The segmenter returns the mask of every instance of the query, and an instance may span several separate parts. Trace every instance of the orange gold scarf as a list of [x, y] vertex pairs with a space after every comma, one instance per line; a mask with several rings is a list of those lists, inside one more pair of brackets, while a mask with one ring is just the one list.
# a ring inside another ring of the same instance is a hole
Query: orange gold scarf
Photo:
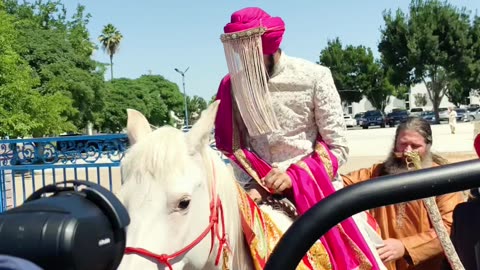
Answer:
[[[282, 235], [281, 231], [276, 225], [268, 214], [264, 213], [252, 199], [246, 193], [241, 186], [237, 185], [239, 197], [239, 201], [242, 218], [242, 228], [252, 256], [255, 269], [260, 270], [264, 269], [269, 256], [280, 239]], [[297, 270], [332, 270], [328, 254], [321, 242], [317, 241], [298, 265]]]

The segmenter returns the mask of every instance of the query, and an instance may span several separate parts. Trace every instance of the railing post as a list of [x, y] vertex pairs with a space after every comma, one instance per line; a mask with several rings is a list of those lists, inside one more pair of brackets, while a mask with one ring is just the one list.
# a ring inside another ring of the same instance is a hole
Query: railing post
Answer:
[[12, 200], [13, 196], [12, 179], [13, 181], [12, 175], [12, 171], [10, 170], [1, 170], [0, 168], [0, 213], [5, 211], [9, 209], [13, 204]]
[[0, 213], [5, 211], [6, 205], [6, 196], [5, 189], [6, 191], [5, 185], [4, 174], [3, 170], [0, 170]]

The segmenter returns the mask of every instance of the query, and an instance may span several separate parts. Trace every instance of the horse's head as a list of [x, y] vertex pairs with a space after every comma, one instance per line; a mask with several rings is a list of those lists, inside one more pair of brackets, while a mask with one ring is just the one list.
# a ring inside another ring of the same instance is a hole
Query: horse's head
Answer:
[[[127, 230], [127, 247], [133, 247], [133, 253], [124, 256], [120, 269], [163, 269], [166, 265], [160, 262], [162, 258], [155, 259], [155, 254], [169, 256], [169, 263], [175, 269], [191, 268], [202, 269], [211, 260], [212, 239], [209, 228], [212, 197], [212, 168], [221, 161], [209, 148], [208, 143], [214, 123], [219, 101], [211, 104], [187, 134], [177, 129], [167, 126], [152, 131], [146, 118], [138, 111], [128, 110], [127, 132], [131, 146], [121, 164], [123, 185], [118, 195], [130, 214], [131, 222]], [[150, 254], [140, 251], [136, 248], [147, 250]], [[203, 232], [207, 233], [205, 237], [201, 237]]]

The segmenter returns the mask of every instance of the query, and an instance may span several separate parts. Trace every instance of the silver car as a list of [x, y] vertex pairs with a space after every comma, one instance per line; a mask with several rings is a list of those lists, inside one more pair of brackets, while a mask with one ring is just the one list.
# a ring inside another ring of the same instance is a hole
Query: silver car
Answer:
[[467, 121], [474, 121], [480, 119], [480, 108], [468, 108], [466, 113], [464, 115], [464, 120]]

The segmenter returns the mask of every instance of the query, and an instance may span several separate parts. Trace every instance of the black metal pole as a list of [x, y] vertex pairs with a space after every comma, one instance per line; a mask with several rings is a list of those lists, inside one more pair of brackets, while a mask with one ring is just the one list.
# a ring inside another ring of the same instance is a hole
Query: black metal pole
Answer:
[[183, 72], [182, 74], [183, 91], [184, 93], [184, 101], [185, 119], [185, 127], [188, 128], [189, 124], [188, 115], [187, 102], [187, 98], [185, 84], [185, 75]]
[[271, 255], [264, 270], [295, 270], [298, 264], [313, 244], [329, 230], [337, 224], [357, 213], [382, 206], [419, 199], [480, 187], [480, 160], [473, 160], [405, 173], [392, 176], [384, 176], [344, 188], [322, 200], [303, 215], [291, 226], [283, 236]]
[[186, 67], [188, 68], [184, 71], [181, 71], [177, 68], [173, 69], [177, 72], [182, 76], [182, 81], [184, 97], [184, 108], [185, 118], [184, 122], [185, 128], [188, 128], [189, 124], [188, 115], [187, 103], [187, 99], [185, 83], [185, 74], [189, 69], [189, 67]]

